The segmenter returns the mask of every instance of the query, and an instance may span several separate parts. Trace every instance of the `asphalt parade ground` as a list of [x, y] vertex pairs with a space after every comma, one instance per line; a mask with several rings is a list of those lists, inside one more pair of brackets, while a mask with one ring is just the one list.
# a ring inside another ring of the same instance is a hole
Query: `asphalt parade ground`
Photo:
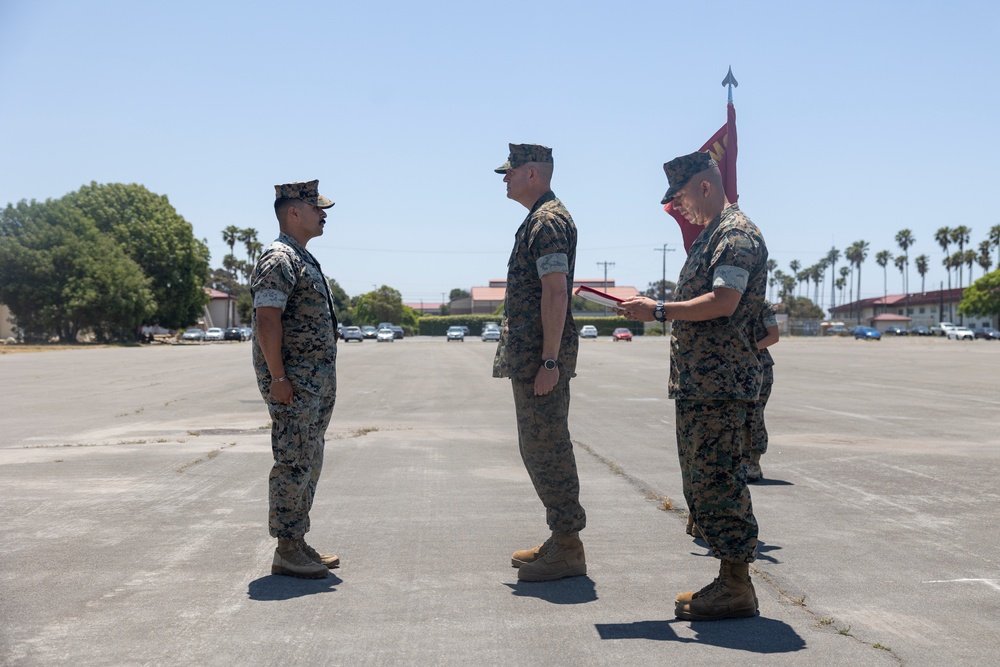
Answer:
[[704, 543], [687, 537], [670, 401], [666, 399], [668, 351], [664, 339], [582, 341], [570, 419], [581, 477], [588, 576], [548, 583], [518, 583], [509, 554], [546, 538], [544, 513], [519, 459], [510, 385], [490, 377], [494, 343], [417, 338], [389, 343], [340, 344], [338, 397], [308, 538], [319, 550], [339, 553], [343, 565], [324, 580], [309, 581], [269, 575], [274, 542], [267, 534], [268, 419], [251, 371], [249, 342], [0, 354], [0, 665], [818, 665], [996, 665], [1000, 649], [1000, 342], [932, 339], [785, 339], [775, 347], [775, 386], [766, 412], [771, 448], [761, 461], [765, 479], [751, 487], [762, 545], [752, 572], [761, 607], [757, 618], [697, 623], [673, 619], [673, 596], [708, 584], [718, 570]]

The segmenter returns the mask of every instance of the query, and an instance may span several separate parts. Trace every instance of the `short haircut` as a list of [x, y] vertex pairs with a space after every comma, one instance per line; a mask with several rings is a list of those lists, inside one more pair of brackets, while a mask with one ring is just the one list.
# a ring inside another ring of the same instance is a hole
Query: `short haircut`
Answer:
[[554, 166], [553, 162], [536, 162], [531, 164], [542, 178], [547, 182], [551, 180], [553, 174]]
[[300, 200], [293, 198], [277, 198], [274, 203], [274, 211], [279, 223], [284, 223], [288, 209], [293, 206], [297, 205]]

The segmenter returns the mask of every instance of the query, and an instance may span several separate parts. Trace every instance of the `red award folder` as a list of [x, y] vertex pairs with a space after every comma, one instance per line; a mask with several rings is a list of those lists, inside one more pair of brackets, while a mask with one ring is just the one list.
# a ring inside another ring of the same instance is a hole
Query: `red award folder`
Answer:
[[618, 308], [623, 300], [611, 295], [584, 285], [581, 285], [574, 290], [573, 294], [586, 300], [611, 308]]

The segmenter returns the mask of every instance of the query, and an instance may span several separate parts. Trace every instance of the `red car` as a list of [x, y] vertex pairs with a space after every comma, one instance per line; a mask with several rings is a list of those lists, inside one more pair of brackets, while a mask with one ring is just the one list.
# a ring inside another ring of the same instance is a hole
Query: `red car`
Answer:
[[612, 335], [612, 339], [616, 342], [620, 340], [624, 340], [630, 342], [632, 341], [632, 332], [627, 328], [616, 328]]

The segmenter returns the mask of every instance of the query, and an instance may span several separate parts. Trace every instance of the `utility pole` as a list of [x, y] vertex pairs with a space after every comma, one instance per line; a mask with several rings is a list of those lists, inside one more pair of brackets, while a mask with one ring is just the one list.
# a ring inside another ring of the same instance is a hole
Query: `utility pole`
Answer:
[[[616, 263], [604, 261], [606, 262], [597, 262], [597, 266], [603, 266], [604, 270], [604, 276], [603, 291], [607, 292], [607, 270], [609, 266], [614, 267]], [[604, 308], [604, 315], [607, 316], [608, 314], [607, 305]]]
[[[660, 296], [659, 301], [665, 301], [665, 268], [667, 252], [675, 251], [675, 248], [668, 248], [668, 244], [664, 243], [662, 248], [654, 248], [654, 251], [658, 251], [662, 253], [663, 257], [663, 270], [659, 294]], [[661, 323], [663, 336], [666, 336], [666, 322]]]

